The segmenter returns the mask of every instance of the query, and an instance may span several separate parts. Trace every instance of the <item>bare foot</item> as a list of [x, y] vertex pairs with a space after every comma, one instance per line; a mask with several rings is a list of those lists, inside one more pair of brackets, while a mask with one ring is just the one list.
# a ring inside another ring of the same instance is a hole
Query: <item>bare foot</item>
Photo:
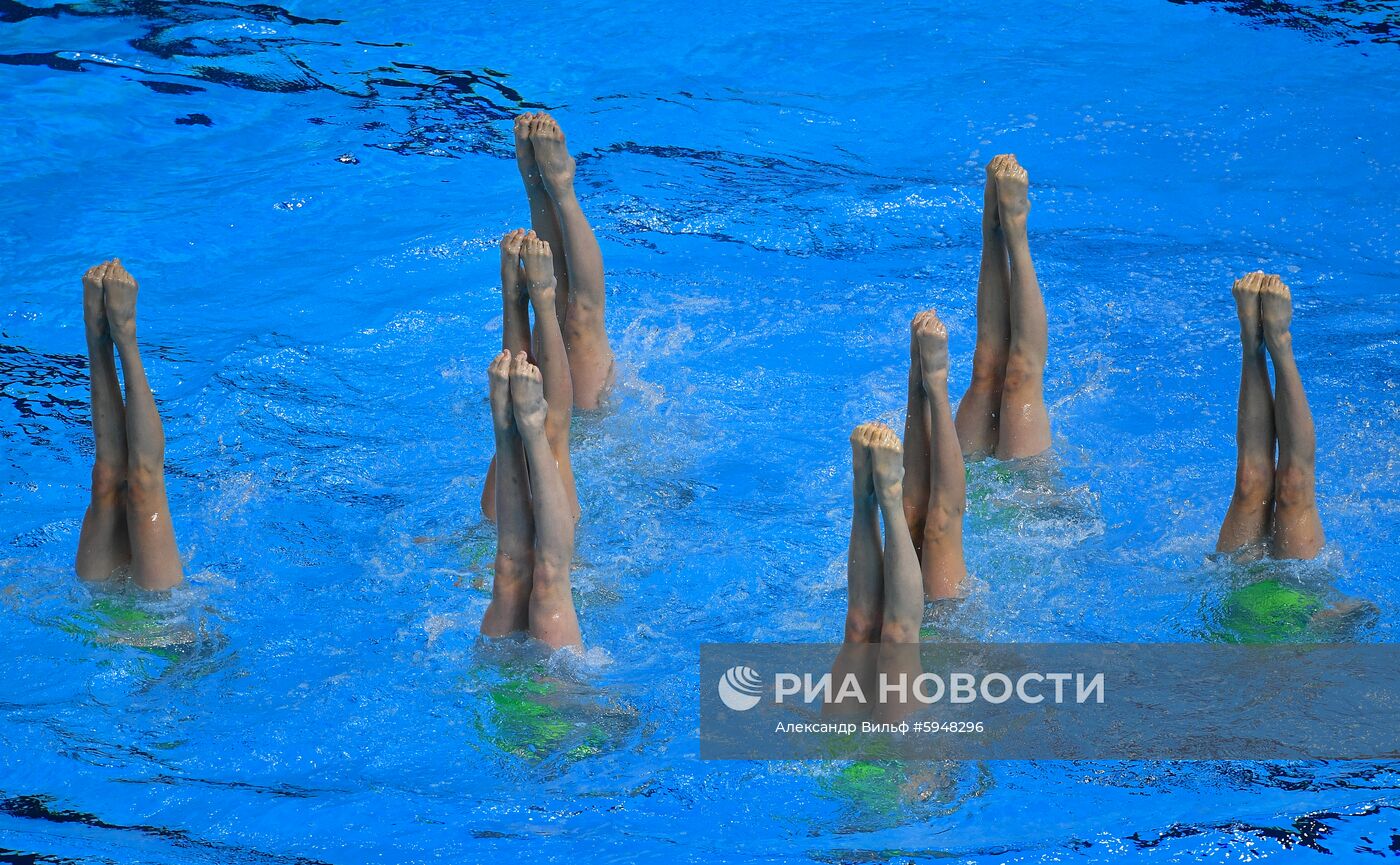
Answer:
[[1263, 334], [1261, 315], [1261, 289], [1265, 276], [1262, 272], [1252, 272], [1236, 280], [1231, 290], [1237, 306], [1237, 312], [1240, 323], [1242, 341], [1247, 348], [1256, 349], [1262, 344]]
[[511, 361], [510, 372], [510, 396], [514, 417], [523, 435], [543, 435], [548, 406], [544, 398], [542, 377], [538, 367], [530, 363], [525, 352], [518, 352]]
[[868, 434], [867, 442], [871, 457], [876, 494], [882, 501], [887, 502], [894, 508], [902, 508], [903, 460], [903, 449], [898, 436], [887, 426], [883, 424], [873, 423], [865, 425], [872, 428]]
[[996, 179], [996, 174], [1008, 157], [1004, 155], [995, 155], [986, 167], [986, 181], [984, 187], [984, 207], [982, 219], [983, 232], [995, 231], [1000, 225]]
[[1002, 162], [993, 171], [996, 182], [999, 219], [1003, 227], [1023, 227], [1030, 208], [1028, 197], [1028, 174], [1020, 165], [1013, 154], [1007, 154], [1002, 157]]
[[949, 368], [948, 351], [948, 339], [946, 327], [932, 309], [916, 314], [912, 325], [919, 352], [921, 367], [925, 375], [941, 375], [946, 377]]
[[521, 278], [520, 256], [526, 235], [525, 229], [518, 228], [506, 233], [502, 238], [500, 244], [502, 289], [509, 299], [517, 299], [524, 288]]
[[572, 195], [576, 163], [568, 152], [564, 136], [556, 121], [549, 114], [537, 114], [531, 125], [529, 138], [545, 186], [552, 198], [557, 198], [561, 195]]
[[514, 120], [514, 133], [517, 164], [524, 183], [528, 186], [537, 186], [543, 183], [530, 137], [531, 127], [538, 115], [527, 113], [516, 116]]
[[508, 350], [504, 350], [491, 361], [488, 367], [489, 391], [491, 409], [493, 422], [498, 430], [507, 430], [513, 427], [514, 423], [511, 400], [510, 379], [512, 356]]
[[1259, 289], [1262, 326], [1264, 340], [1271, 348], [1287, 344], [1290, 340], [1290, 330], [1292, 309], [1290, 290], [1277, 275], [1260, 274]]
[[104, 305], [109, 326], [115, 340], [135, 336], [135, 316], [138, 286], [134, 278], [121, 264], [119, 259], [112, 259], [103, 275]]
[[521, 250], [521, 254], [529, 295], [537, 310], [553, 304], [556, 285], [552, 254], [549, 244], [536, 236], [535, 232], [531, 231], [525, 235]]
[[870, 436], [878, 425], [871, 423], [865, 423], [856, 427], [850, 437], [852, 452], [853, 480], [853, 496], [858, 501], [873, 500], [875, 493], [872, 460], [869, 443]]
[[105, 335], [109, 332], [103, 297], [103, 277], [111, 262], [104, 262], [91, 268], [82, 276], [84, 321], [88, 332], [94, 334]]

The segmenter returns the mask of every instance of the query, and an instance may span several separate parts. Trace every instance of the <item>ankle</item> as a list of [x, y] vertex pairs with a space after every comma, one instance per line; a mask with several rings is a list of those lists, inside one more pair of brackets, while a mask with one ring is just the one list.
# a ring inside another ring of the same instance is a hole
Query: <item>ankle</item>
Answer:
[[946, 391], [949, 374], [947, 366], [933, 369], [924, 369], [922, 380], [926, 391], [935, 388]]
[[875, 498], [880, 509], [887, 513], [898, 512], [903, 515], [903, 488], [902, 481], [894, 481], [876, 485]]
[[1002, 235], [1008, 242], [1025, 240], [1027, 234], [1027, 216], [1024, 214], [1001, 219], [1000, 230]]
[[135, 346], [136, 340], [136, 326], [134, 320], [123, 325], [109, 325], [108, 333], [109, 337], [119, 348]]
[[576, 195], [572, 176], [564, 178], [546, 179], [543, 184], [549, 196], [556, 206], [567, 203], [576, 203]]
[[1271, 353], [1286, 352], [1291, 352], [1292, 348], [1291, 332], [1286, 329], [1283, 330], [1271, 332], [1266, 329], [1263, 340]]

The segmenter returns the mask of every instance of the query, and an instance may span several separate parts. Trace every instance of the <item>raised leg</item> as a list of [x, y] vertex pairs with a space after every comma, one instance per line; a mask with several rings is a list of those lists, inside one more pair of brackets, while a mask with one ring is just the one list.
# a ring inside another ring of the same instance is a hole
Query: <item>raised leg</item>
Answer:
[[1237, 416], [1237, 464], [1233, 495], [1219, 534], [1216, 551], [1231, 552], [1270, 537], [1273, 516], [1275, 431], [1274, 410], [1264, 349], [1259, 297], [1265, 274], [1251, 273], [1235, 281], [1232, 290], [1240, 323], [1242, 352], [1240, 385]]
[[1315, 487], [1315, 455], [1316, 447], [1314, 423], [1293, 354], [1291, 336], [1291, 297], [1288, 287], [1276, 276], [1267, 276], [1263, 282], [1260, 292], [1264, 339], [1274, 364], [1275, 382], [1274, 414], [1278, 438], [1278, 459], [1274, 482], [1275, 509], [1273, 527], [1272, 553], [1275, 558], [1310, 559], [1317, 555], [1324, 543], [1324, 534], [1316, 504]]
[[529, 475], [535, 529], [533, 586], [530, 597], [529, 618], [529, 635], [552, 647], [581, 646], [582, 641], [572, 595], [570, 573], [574, 548], [574, 523], [563, 481], [546, 433], [548, 411], [541, 372], [522, 352], [514, 357], [510, 370], [511, 400], [516, 422], [523, 440]]
[[[520, 256], [526, 233], [524, 229], [516, 229], [504, 234], [500, 244], [500, 260], [503, 313], [503, 326], [502, 349], [513, 355], [516, 351], [530, 351], [529, 301]], [[496, 518], [496, 489], [497, 457], [493, 455], [485, 482], [481, 499], [481, 508], [487, 519], [494, 522]]]
[[918, 322], [917, 315], [911, 323], [909, 372], [903, 460], [904, 475], [903, 502], [905, 517], [917, 555], [921, 555], [928, 505], [930, 469], [930, 421], [929, 410], [922, 381], [923, 375], [914, 331]]
[[920, 353], [922, 383], [930, 413], [931, 447], [929, 494], [920, 560], [924, 593], [930, 600], [959, 596], [966, 571], [963, 546], [963, 519], [966, 502], [966, 480], [964, 462], [947, 393], [949, 363], [947, 330], [931, 309], [915, 318], [914, 330]]
[[511, 352], [503, 350], [491, 363], [488, 369], [491, 410], [497, 457], [497, 478], [495, 511], [497, 515], [497, 547], [492, 588], [492, 599], [483, 618], [481, 629], [484, 635], [496, 637], [528, 630], [534, 563], [534, 525], [528, 474], [522, 441], [512, 411], [510, 383]]
[[1049, 448], [1051, 441], [1049, 422], [1043, 392], [1043, 374], [1047, 356], [1048, 328], [1045, 308], [1029, 250], [1026, 224], [1029, 210], [1027, 174], [1011, 154], [994, 170], [997, 188], [999, 219], [1008, 252], [1010, 267], [1009, 309], [1010, 335], [999, 422], [999, 437], [996, 454], [999, 459], [1016, 459], [1034, 456]]
[[[902, 675], [907, 683], [921, 673], [918, 651], [925, 593], [918, 562], [904, 517], [903, 506], [903, 463], [899, 438], [888, 427], [877, 425], [868, 438], [877, 500], [884, 522], [883, 574], [884, 578], [882, 622], [877, 664], [878, 678], [895, 683]], [[877, 721], [888, 721], [903, 717], [912, 706], [898, 701], [885, 700], [877, 704], [874, 716]]]
[[535, 313], [534, 344], [536, 348], [536, 359], [543, 381], [544, 397], [549, 407], [546, 422], [546, 433], [565, 487], [571, 513], [576, 520], [580, 512], [571, 464], [569, 438], [574, 396], [570, 367], [555, 307], [555, 280], [551, 247], [532, 232], [526, 238], [521, 252], [530, 299]]
[[553, 204], [560, 226], [569, 281], [568, 314], [563, 320], [563, 332], [573, 377], [575, 408], [596, 409], [614, 376], [613, 356], [605, 329], [604, 313], [605, 299], [603, 262], [598, 242], [578, 202], [574, 187], [575, 162], [568, 152], [562, 131], [551, 117], [541, 113], [530, 125], [529, 139], [546, 189]]
[[[851, 434], [853, 478], [853, 507], [848, 550], [848, 607], [844, 630], [843, 645], [833, 665], [832, 676], [838, 688], [848, 674], [854, 674], [867, 698], [876, 693], [876, 647], [880, 642], [883, 613], [883, 564], [877, 504], [869, 443], [869, 437], [881, 427], [875, 424], [861, 424]], [[834, 704], [826, 714], [843, 716], [866, 715], [869, 709], [863, 704], [849, 705]]]
[[868, 437], [877, 503], [884, 520], [884, 548], [882, 561], [883, 583], [883, 605], [880, 636], [881, 642], [918, 643], [922, 618], [924, 593], [918, 560], [904, 519], [902, 486], [903, 480], [902, 449], [898, 436], [883, 424], [873, 424]]
[[127, 477], [127, 451], [124, 408], [115, 366], [114, 347], [105, 312], [102, 279], [110, 263], [105, 262], [88, 270], [82, 278], [85, 327], [90, 367], [90, 393], [95, 449], [90, 502], [83, 521], [76, 559], [76, 573], [84, 580], [100, 581], [110, 578], [117, 569], [131, 563], [131, 553], [126, 517], [125, 488]]
[[135, 315], [138, 285], [117, 259], [112, 261], [103, 276], [104, 300], [110, 329], [121, 361], [125, 386], [125, 410], [127, 453], [127, 527], [131, 546], [133, 580], [142, 588], [155, 591], [172, 588], [182, 581], [183, 575], [166, 494], [163, 457], [165, 441], [162, 425], [137, 346]]
[[977, 338], [974, 355], [972, 380], [959, 405], [955, 424], [963, 454], [970, 459], [979, 459], [997, 452], [1005, 373], [1010, 348], [1009, 259], [1000, 224], [995, 173], [1008, 158], [999, 154], [987, 165], [982, 224], [982, 251], [977, 294]]
[[[563, 250], [564, 246], [558, 216], [543, 180], [530, 138], [533, 127], [542, 115], [527, 113], [515, 117], [514, 130], [517, 163], [528, 199], [531, 216], [531, 226], [535, 233], [555, 250]], [[570, 291], [568, 271], [564, 255], [560, 254], [553, 262], [556, 284], [556, 316], [562, 328], [567, 321]]]

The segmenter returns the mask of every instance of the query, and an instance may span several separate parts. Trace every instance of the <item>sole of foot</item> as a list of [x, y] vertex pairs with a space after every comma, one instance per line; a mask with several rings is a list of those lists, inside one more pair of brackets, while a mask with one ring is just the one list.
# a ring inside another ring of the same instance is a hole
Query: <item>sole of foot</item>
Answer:
[[1258, 347], [1263, 342], [1263, 334], [1261, 314], [1261, 287], [1265, 275], [1261, 272], [1252, 272], [1234, 281], [1232, 288], [1232, 294], [1235, 300], [1241, 329], [1241, 341], [1251, 347]]
[[512, 360], [511, 352], [504, 350], [491, 361], [488, 367], [489, 395], [493, 421], [499, 429], [509, 429], [513, 424], [513, 419], [510, 388], [510, 372]]
[[511, 359], [510, 374], [510, 391], [512, 408], [516, 423], [524, 434], [543, 434], [545, 420], [547, 415], [547, 404], [544, 398], [542, 377], [539, 368], [529, 361], [525, 352], [519, 352]]
[[916, 314], [912, 327], [918, 347], [921, 367], [925, 374], [946, 374], [949, 366], [948, 353], [948, 336], [946, 327], [933, 310], [927, 310]]
[[1264, 340], [1271, 346], [1280, 345], [1289, 338], [1292, 310], [1291, 293], [1288, 286], [1275, 274], [1261, 274], [1259, 290], [1260, 310]]
[[1014, 154], [1006, 154], [1000, 157], [1002, 161], [993, 169], [996, 185], [999, 222], [1003, 228], [1012, 228], [1024, 225], [1030, 208], [1028, 197], [1028, 173], [1016, 160]]
[[576, 162], [568, 151], [564, 135], [557, 122], [549, 114], [537, 114], [530, 126], [529, 138], [540, 173], [546, 188], [553, 197], [572, 193]]

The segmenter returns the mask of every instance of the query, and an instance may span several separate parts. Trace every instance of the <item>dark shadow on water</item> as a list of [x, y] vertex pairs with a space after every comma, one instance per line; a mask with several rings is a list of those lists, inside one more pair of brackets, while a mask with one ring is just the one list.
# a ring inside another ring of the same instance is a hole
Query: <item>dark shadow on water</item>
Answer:
[[[32, 6], [13, 0], [0, 0], [0, 27], [36, 20], [107, 19], [124, 22], [136, 30], [126, 43], [143, 56], [160, 60], [160, 72], [111, 57], [91, 56], [78, 32], [28, 31], [34, 33], [56, 32], [52, 50], [0, 53], [0, 65], [46, 67], [55, 71], [125, 76], [160, 96], [197, 97], [209, 85], [253, 92], [291, 94], [322, 92], [343, 98], [341, 106], [327, 113], [332, 116], [388, 109], [408, 122], [367, 123], [315, 115], [307, 117], [308, 123], [337, 123], [383, 133], [366, 146], [403, 154], [455, 157], [476, 153], [508, 157], [512, 146], [506, 121], [522, 111], [547, 107], [528, 100], [507, 83], [508, 73], [492, 69], [446, 69], [392, 59], [358, 72], [322, 71], [298, 52], [301, 47], [338, 48], [347, 43], [384, 52], [410, 47], [398, 41], [349, 39], [338, 29], [350, 23], [341, 19], [303, 17], [271, 4], [125, 2]], [[263, 35], [263, 29], [219, 26], [244, 21], [272, 25], [273, 35]], [[217, 125], [218, 116], [190, 114], [206, 119], [183, 126]], [[207, 24], [208, 34], [189, 35]]]
[[1280, 27], [1301, 32], [1314, 39], [1347, 45], [1376, 44], [1400, 44], [1400, 10], [1390, 0], [1321, 0], [1306, 4], [1282, 2], [1275, 0], [1168, 0], [1178, 5], [1205, 5], [1232, 14], [1248, 18], [1258, 26]]
[[[294, 865], [326, 865], [323, 861], [296, 856], [265, 853], [257, 850], [199, 838], [184, 830], [139, 824], [123, 825], [109, 822], [94, 814], [59, 807], [54, 796], [42, 794], [29, 795], [13, 795], [0, 800], [0, 814], [19, 820], [37, 821], [42, 823], [79, 825], [90, 829], [122, 833], [134, 833], [167, 842], [174, 850], [180, 850], [198, 855], [214, 857], [214, 861], [260, 863]], [[39, 856], [34, 861], [43, 862], [64, 860]]]

